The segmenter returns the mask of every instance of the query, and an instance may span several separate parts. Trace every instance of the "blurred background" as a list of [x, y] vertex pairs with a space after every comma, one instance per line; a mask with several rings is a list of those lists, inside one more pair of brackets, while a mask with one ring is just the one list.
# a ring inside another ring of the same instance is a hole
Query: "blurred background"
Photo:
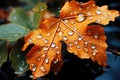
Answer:
[[[120, 80], [120, 56], [116, 53], [120, 52], [120, 17], [116, 18], [115, 22], [111, 22], [106, 26], [105, 27], [105, 31], [107, 38], [108, 47], [107, 51], [108, 59], [107, 64], [108, 64], [107, 68], [104, 69], [96, 63], [94, 63], [90, 60], [82, 60], [78, 58], [74, 55], [72, 54], [68, 54], [67, 50], [65, 50], [65, 46], [66, 46], [63, 42], [63, 52], [64, 64], [60, 72], [56, 75], [50, 72], [49, 74], [43, 77], [38, 79], [39, 80]], [[48, 12], [56, 17], [58, 17], [60, 8], [61, 8], [66, 1], [69, 1], [67, 0], [0, 0], [0, 25], [2, 24], [9, 23], [9, 21], [7, 19], [12, 8], [17, 7], [22, 7], [26, 12], [31, 10], [38, 2], [43, 1], [41, 2], [46, 2], [48, 7]], [[32, 80], [30, 77], [31, 71], [27, 71], [26, 73], [22, 75], [18, 75], [14, 74], [14, 71], [11, 66], [11, 60], [10, 62], [9, 60], [5, 62], [0, 69], [0, 80]], [[120, 11], [120, 0], [96, 0], [96, 4], [99, 6], [106, 5], [108, 5], [109, 9], [114, 9]], [[86, 2], [89, 0], [78, 0], [76, 1], [82, 2]]]

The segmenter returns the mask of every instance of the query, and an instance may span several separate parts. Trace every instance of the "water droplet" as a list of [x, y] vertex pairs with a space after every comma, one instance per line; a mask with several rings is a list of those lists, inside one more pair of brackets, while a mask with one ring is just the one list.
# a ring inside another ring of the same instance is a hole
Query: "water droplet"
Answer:
[[76, 23], [73, 21], [70, 22], [72, 25]]
[[66, 28], [63, 28], [63, 30], [66, 30]]
[[75, 27], [73, 27], [73, 30], [76, 31], [78, 29]]
[[74, 44], [77, 45], [78, 43], [78, 41], [74, 41]]
[[37, 61], [40, 61], [40, 58], [37, 58]]
[[72, 11], [70, 14], [71, 15], [73, 15]]
[[78, 45], [75, 47], [79, 49], [81, 47]]
[[43, 7], [42, 9], [41, 7], [41, 11], [44, 11]]
[[19, 53], [17, 56], [18, 57], [20, 57]]
[[16, 36], [18, 36], [18, 34], [13, 35]]
[[36, 66], [33, 66], [31, 70], [34, 71], [36, 71]]
[[100, 9], [97, 9], [96, 11], [96, 15], [97, 13], [98, 15], [102, 13]]
[[96, 55], [98, 51], [95, 49], [93, 49], [93, 55]]
[[55, 64], [59, 61], [58, 57], [55, 61], [54, 59], [54, 64]]
[[68, 23], [68, 20], [64, 20], [65, 23]]
[[57, 29], [58, 33], [61, 29], [59, 28]]
[[91, 46], [92, 49], [95, 49], [96, 47], [93, 43]]
[[79, 17], [76, 17], [76, 20], [79, 22], [81, 22], [85, 20], [85, 16], [81, 13], [77, 16]]
[[70, 43], [69, 41], [68, 46], [72, 47], [73, 46], [71, 42]]
[[75, 11], [72, 13], [77, 14], [77, 12]]
[[88, 53], [88, 48], [84, 47], [83, 49], [85, 53]]
[[85, 41], [84, 44], [87, 45], [89, 43]]
[[28, 76], [33, 79], [35, 77], [32, 75]]
[[47, 54], [42, 54], [43, 59], [46, 55]]
[[85, 13], [89, 16], [93, 15], [89, 12]]
[[36, 65], [32, 63], [31, 66], [32, 66]]
[[58, 36], [62, 36], [63, 34], [63, 32], [59, 32], [58, 35]]
[[46, 58], [45, 61], [46, 64], [50, 63], [49, 62], [49, 58]]
[[42, 72], [46, 72], [46, 70], [44, 66], [41, 66], [40, 69]]
[[42, 35], [40, 34], [38, 34], [37, 38], [40, 39], [42, 38]]
[[60, 54], [60, 51], [56, 51], [56, 54]]
[[78, 39], [80, 42], [82, 39], [82, 37], [79, 36]]
[[19, 70], [21, 71], [25, 70], [21, 67], [19, 67]]
[[100, 23], [100, 20], [98, 19], [94, 22], [99, 23]]
[[99, 37], [98, 34], [95, 34], [93, 37], [96, 39]]
[[47, 36], [49, 37], [51, 34], [52, 33], [48, 33]]
[[45, 38], [44, 43], [46, 43], [47, 45], [48, 42], [47, 38], [46, 40]]
[[69, 39], [65, 36], [63, 36], [63, 40], [65, 41]]
[[46, 45], [43, 49], [44, 51], [45, 49], [45, 51], [49, 49], [48, 45], [47, 47]]
[[70, 30], [69, 32], [68, 30], [68, 35], [71, 36], [75, 33], [74, 32]]
[[55, 48], [56, 46], [55, 42], [54, 44], [53, 42], [51, 45], [52, 48]]
[[30, 37], [28, 40], [29, 43], [32, 43], [32, 39]]

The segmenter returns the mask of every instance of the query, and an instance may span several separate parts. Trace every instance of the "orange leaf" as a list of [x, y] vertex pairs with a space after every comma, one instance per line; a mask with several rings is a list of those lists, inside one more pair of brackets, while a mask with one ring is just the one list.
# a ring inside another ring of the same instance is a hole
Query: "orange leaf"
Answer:
[[108, 10], [106, 5], [101, 7], [96, 6], [94, 1], [90, 1], [86, 3], [82, 4], [75, 1], [70, 1], [72, 2], [66, 2], [62, 9], [61, 10], [60, 14], [60, 18], [47, 18], [40, 24], [39, 29], [32, 31], [24, 38], [25, 42], [24, 46], [22, 50], [25, 50], [30, 44], [34, 44], [34, 46], [29, 52], [26, 56], [27, 63], [30, 65], [30, 70], [32, 70], [33, 74], [33, 75], [35, 78], [43, 76], [49, 73], [50, 69], [56, 74], [60, 69], [63, 63], [62, 57], [61, 54], [61, 45], [62, 47], [61, 41], [64, 41], [67, 45], [67, 49], [70, 53], [74, 53], [76, 55], [80, 58], [84, 59], [84, 58], [88, 59], [91, 58], [94, 62], [98, 62], [98, 64], [104, 67], [106, 66], [106, 54], [105, 54], [107, 46], [106, 41], [106, 37], [104, 33], [104, 28], [100, 27], [102, 26], [96, 25], [89, 26], [87, 25], [94, 22], [100, 24], [105, 25], [109, 23], [109, 21], [114, 21], [114, 18], [118, 16], [118, 11], [112, 10]]

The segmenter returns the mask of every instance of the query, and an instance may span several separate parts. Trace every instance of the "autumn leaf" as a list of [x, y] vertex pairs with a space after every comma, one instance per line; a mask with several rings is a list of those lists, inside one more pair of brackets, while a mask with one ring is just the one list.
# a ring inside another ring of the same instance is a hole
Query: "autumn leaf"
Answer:
[[106, 66], [106, 50], [107, 46], [106, 41], [106, 37], [104, 33], [104, 28], [99, 25], [95, 25], [87, 26], [91, 23], [98, 23], [103, 25], [107, 25], [109, 22], [110, 21], [114, 21], [115, 19], [115, 17], [119, 16], [118, 13], [118, 11], [112, 10], [108, 10], [106, 5], [101, 7], [96, 6], [94, 1], [90, 1], [86, 3], [81, 3], [74, 1], [70, 1], [72, 2], [66, 2], [64, 6], [62, 8], [60, 12], [60, 17], [58, 18], [46, 18], [40, 25], [38, 29], [30, 32], [24, 39], [25, 43], [22, 50], [24, 51], [30, 44], [34, 44], [34, 45], [31, 50], [30, 50], [26, 56], [27, 62], [29, 65], [30, 71], [31, 69], [34, 77], [35, 78], [40, 77], [45, 75], [49, 73], [50, 69], [56, 74], [60, 69], [63, 63], [62, 57], [61, 54], [61, 48], [62, 46], [61, 41], [63, 41], [65, 42], [67, 46], [67, 50], [71, 53], [73, 53], [78, 56], [78, 57], [83, 59], [87, 59], [91, 58], [94, 62], [98, 62], [98, 64], [104, 67]]

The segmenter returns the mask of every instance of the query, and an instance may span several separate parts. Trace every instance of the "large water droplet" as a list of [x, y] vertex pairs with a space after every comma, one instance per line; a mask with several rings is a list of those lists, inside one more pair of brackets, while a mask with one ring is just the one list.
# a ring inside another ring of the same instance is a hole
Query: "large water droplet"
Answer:
[[46, 58], [45, 61], [46, 64], [50, 63], [49, 62], [49, 58]]
[[91, 46], [92, 49], [95, 49], [96, 47], [93, 43]]
[[68, 35], [71, 36], [75, 33], [74, 32], [70, 30], [69, 32], [68, 30]]
[[31, 70], [34, 71], [36, 71], [36, 66], [33, 66]]
[[65, 36], [63, 36], [63, 40], [65, 41], [69, 39]]
[[77, 21], [80, 22], [84, 21], [85, 19], [85, 17], [81, 12], [76, 18]]
[[38, 34], [37, 38], [40, 39], [42, 38], [42, 35], [40, 34]]
[[94, 34], [93, 38], [94, 37], [96, 39], [99, 37], [98, 34]]
[[44, 66], [41, 66], [40, 69], [42, 72], [46, 72], [46, 70]]
[[97, 13], [98, 15], [102, 13], [100, 9], [97, 9], [96, 11], [96, 15]]
[[53, 42], [51, 45], [52, 48], [55, 48], [56, 46], [55, 42], [54, 44]]
[[44, 51], [45, 49], [45, 51], [49, 49], [48, 45], [47, 47], [46, 45], [43, 49]]
[[47, 45], [48, 42], [47, 38], [46, 40], [45, 38], [44, 43], [46, 43]]

